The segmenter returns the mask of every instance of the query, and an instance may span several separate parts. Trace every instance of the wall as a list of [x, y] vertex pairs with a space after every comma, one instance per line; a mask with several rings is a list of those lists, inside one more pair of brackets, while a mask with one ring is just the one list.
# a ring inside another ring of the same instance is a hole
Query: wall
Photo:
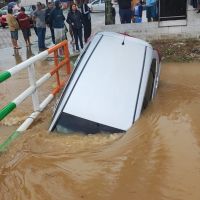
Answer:
[[163, 27], [159, 27], [157, 22], [152, 22], [150, 23], [146, 22], [139, 24], [128, 24], [120, 25], [122, 24], [116, 25], [110, 25], [97, 27], [97, 28], [96, 32], [101, 31], [111, 31], [123, 33], [127, 33], [135, 37], [147, 40], [159, 39], [176, 38], [199, 38], [200, 40], [200, 14], [197, 14], [191, 7], [187, 12], [188, 16], [187, 23], [187, 25], [185, 26]]

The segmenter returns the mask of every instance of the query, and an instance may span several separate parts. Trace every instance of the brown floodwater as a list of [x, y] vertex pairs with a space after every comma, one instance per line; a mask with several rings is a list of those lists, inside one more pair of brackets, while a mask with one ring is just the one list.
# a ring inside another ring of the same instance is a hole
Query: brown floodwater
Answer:
[[[49, 123], [51, 119], [53, 104], [43, 113], [31, 128], [11, 145], [8, 151], [0, 156], [0, 199], [5, 200], [76, 200], [80, 199], [95, 200], [191, 200], [200, 200], [200, 122], [199, 118], [200, 114], [200, 64], [196, 63], [179, 64], [175, 63], [163, 64], [162, 69], [159, 90], [155, 99], [144, 112], [141, 117], [126, 134], [105, 134], [89, 135], [85, 136], [80, 134], [70, 135], [65, 135], [49, 134], [47, 131]], [[14, 124], [10, 122], [10, 127], [5, 126], [4, 131], [12, 130]], [[20, 115], [23, 119], [23, 113], [19, 110]]]

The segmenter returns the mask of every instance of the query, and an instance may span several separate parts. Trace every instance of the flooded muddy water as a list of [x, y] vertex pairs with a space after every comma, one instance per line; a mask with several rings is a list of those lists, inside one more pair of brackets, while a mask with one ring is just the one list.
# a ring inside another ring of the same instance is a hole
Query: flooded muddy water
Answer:
[[[96, 200], [167, 200], [200, 200], [200, 124], [199, 120], [200, 112], [200, 64], [185, 64], [169, 63], [162, 66], [161, 78], [158, 93], [155, 99], [143, 113], [141, 117], [126, 134], [101, 134], [84, 136], [80, 134], [70, 135], [65, 135], [49, 134], [47, 131], [51, 117], [53, 104], [48, 107], [48, 108], [28, 131], [14, 142], [10, 147], [8, 151], [0, 156], [0, 199], [5, 200], [19, 199], [22, 200], [75, 200], [79, 199]], [[20, 111], [20, 116], [23, 116]]]

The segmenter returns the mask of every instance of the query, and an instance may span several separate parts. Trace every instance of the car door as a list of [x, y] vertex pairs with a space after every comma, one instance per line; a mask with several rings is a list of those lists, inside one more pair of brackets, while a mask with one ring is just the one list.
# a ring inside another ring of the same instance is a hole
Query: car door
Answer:
[[105, 0], [101, 0], [100, 4], [99, 5], [99, 11], [104, 12], [105, 10]]
[[99, 12], [99, 8], [100, 0], [97, 0], [93, 2], [92, 5], [92, 11], [95, 12]]

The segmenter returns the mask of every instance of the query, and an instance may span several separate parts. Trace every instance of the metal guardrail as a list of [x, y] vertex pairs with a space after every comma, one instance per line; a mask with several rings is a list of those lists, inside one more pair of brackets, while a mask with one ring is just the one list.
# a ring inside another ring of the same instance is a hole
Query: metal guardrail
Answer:
[[[69, 75], [71, 73], [70, 58], [68, 47], [68, 43], [66, 40], [49, 49], [33, 57], [32, 57], [25, 61], [6, 71], [0, 72], [0, 83], [1, 83], [18, 73], [22, 70], [28, 68], [28, 73], [30, 86], [11, 102], [7, 104], [4, 108], [0, 109], [0, 121], [2, 120], [23, 102], [27, 98], [32, 94], [32, 100], [33, 108], [34, 112], [28, 117], [14, 133], [10, 136], [7, 139], [4, 143], [0, 144], [0, 152], [5, 151], [9, 144], [24, 131], [28, 129], [28, 128], [39, 115], [51, 101], [64, 85], [67, 80], [61, 80], [59, 74], [59, 70], [64, 66], [66, 66], [66, 75]], [[54, 55], [54, 61], [55, 67], [48, 73], [47, 73], [38, 80], [36, 80], [35, 73], [35, 65], [34, 67], [35, 62], [48, 57], [52, 52]], [[56, 77], [57, 87], [51, 92], [41, 104], [40, 103], [37, 91], [38, 88], [51, 78], [55, 73]], [[58, 51], [62, 52], [63, 56], [64, 56], [63, 60], [59, 63], [58, 55]]]

